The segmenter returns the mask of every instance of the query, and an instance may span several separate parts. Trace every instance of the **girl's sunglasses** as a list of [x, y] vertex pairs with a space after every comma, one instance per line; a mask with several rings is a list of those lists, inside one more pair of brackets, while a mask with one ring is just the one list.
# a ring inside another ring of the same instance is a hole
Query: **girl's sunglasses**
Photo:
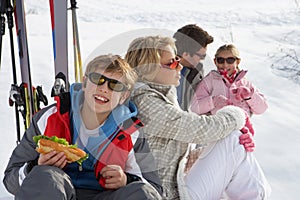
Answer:
[[119, 92], [123, 91], [128, 90], [127, 86], [121, 82], [117, 80], [113, 79], [111, 79], [99, 73], [93, 72], [89, 74], [88, 73], [88, 77], [91, 82], [99, 86], [104, 84], [107, 80], [108, 84], [108, 88], [112, 90], [113, 91]]
[[232, 64], [238, 59], [235, 57], [231, 57], [225, 58], [221, 57], [217, 57], [216, 60], [218, 64], [224, 64], [226, 60], [227, 65], [228, 64]]
[[172, 58], [172, 62], [168, 64], [161, 64], [162, 69], [163, 68], [172, 69], [172, 70], [177, 68], [179, 64], [180, 58], [181, 57], [177, 56], [173, 59]]

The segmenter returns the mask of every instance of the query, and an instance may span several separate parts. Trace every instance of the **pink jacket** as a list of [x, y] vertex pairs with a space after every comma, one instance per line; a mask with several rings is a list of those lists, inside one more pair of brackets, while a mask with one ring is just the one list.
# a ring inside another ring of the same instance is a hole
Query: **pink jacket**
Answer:
[[[253, 114], [261, 114], [265, 112], [268, 107], [266, 100], [263, 94], [259, 92], [259, 90], [249, 81], [245, 77], [247, 71], [241, 70], [237, 75], [233, 83], [231, 83], [226, 79], [216, 70], [212, 70], [199, 84], [193, 97], [191, 104], [191, 111], [192, 111], [198, 114], [215, 114], [217, 110], [214, 105], [212, 97], [220, 95], [227, 97], [230, 103], [229, 104], [237, 106], [245, 110], [250, 116]], [[238, 101], [235, 97], [231, 90], [241, 86], [245, 86], [249, 88], [254, 91], [251, 99], [247, 100]]]

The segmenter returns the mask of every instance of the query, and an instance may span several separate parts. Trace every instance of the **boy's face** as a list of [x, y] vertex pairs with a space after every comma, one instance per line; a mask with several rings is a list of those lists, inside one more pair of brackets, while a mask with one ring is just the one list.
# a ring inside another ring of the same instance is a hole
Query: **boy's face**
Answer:
[[[130, 94], [128, 90], [122, 91], [120, 92], [114, 91], [108, 87], [109, 82], [107, 79], [102, 85], [98, 85], [92, 82], [91, 81], [88, 77], [84, 77], [86, 84], [83, 84], [83, 88], [85, 100], [84, 101], [83, 109], [89, 109], [87, 110], [93, 114], [93, 113], [102, 118], [106, 118], [114, 108], [116, 108], [119, 104], [123, 104], [124, 102]], [[98, 69], [94, 72], [101, 74], [107, 78], [116, 80], [120, 82], [124, 82], [122, 75], [118, 73], [108, 72], [106, 72], [102, 69]]]

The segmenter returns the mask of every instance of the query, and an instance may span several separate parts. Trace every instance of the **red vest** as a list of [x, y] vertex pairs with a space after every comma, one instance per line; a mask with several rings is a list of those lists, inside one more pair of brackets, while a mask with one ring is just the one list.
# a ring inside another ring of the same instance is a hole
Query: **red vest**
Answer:
[[[119, 165], [124, 171], [128, 157], [128, 153], [132, 150], [133, 146], [132, 140], [130, 135], [136, 131], [143, 126], [142, 122], [138, 118], [132, 117], [124, 122], [122, 127], [118, 127], [120, 129], [114, 138], [108, 138], [111, 140], [102, 143], [105, 144], [109, 142], [104, 151], [103, 150], [103, 145], [100, 145], [98, 151], [103, 151], [103, 152], [98, 159], [95, 165], [95, 174], [97, 179], [102, 187], [105, 188], [105, 180], [100, 174], [101, 170], [107, 165]], [[68, 93], [64, 96], [56, 96], [55, 99], [57, 103], [56, 105], [57, 111], [49, 116], [47, 121], [47, 125], [44, 134], [49, 137], [56, 136], [60, 138], [65, 138], [71, 145], [72, 141], [72, 135], [70, 127], [70, 116], [69, 112], [70, 104], [70, 99]]]

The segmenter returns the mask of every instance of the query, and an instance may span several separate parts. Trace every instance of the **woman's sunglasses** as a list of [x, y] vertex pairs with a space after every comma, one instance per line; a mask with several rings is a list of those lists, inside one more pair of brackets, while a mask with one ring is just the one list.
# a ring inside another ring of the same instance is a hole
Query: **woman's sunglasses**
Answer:
[[232, 64], [238, 59], [235, 57], [231, 57], [225, 58], [221, 57], [217, 57], [216, 60], [218, 64], [224, 64], [226, 60], [227, 65], [228, 64]]
[[177, 56], [173, 59], [172, 58], [172, 62], [168, 64], [162, 64], [160, 65], [164, 68], [171, 69], [176, 69], [177, 68], [179, 64], [180, 58], [181, 57]]
[[93, 72], [89, 74], [88, 73], [88, 77], [91, 82], [99, 86], [104, 84], [107, 80], [108, 84], [108, 88], [112, 90], [113, 91], [119, 92], [123, 91], [128, 90], [128, 87], [126, 85], [119, 81], [114, 79], [111, 79], [99, 73]]

